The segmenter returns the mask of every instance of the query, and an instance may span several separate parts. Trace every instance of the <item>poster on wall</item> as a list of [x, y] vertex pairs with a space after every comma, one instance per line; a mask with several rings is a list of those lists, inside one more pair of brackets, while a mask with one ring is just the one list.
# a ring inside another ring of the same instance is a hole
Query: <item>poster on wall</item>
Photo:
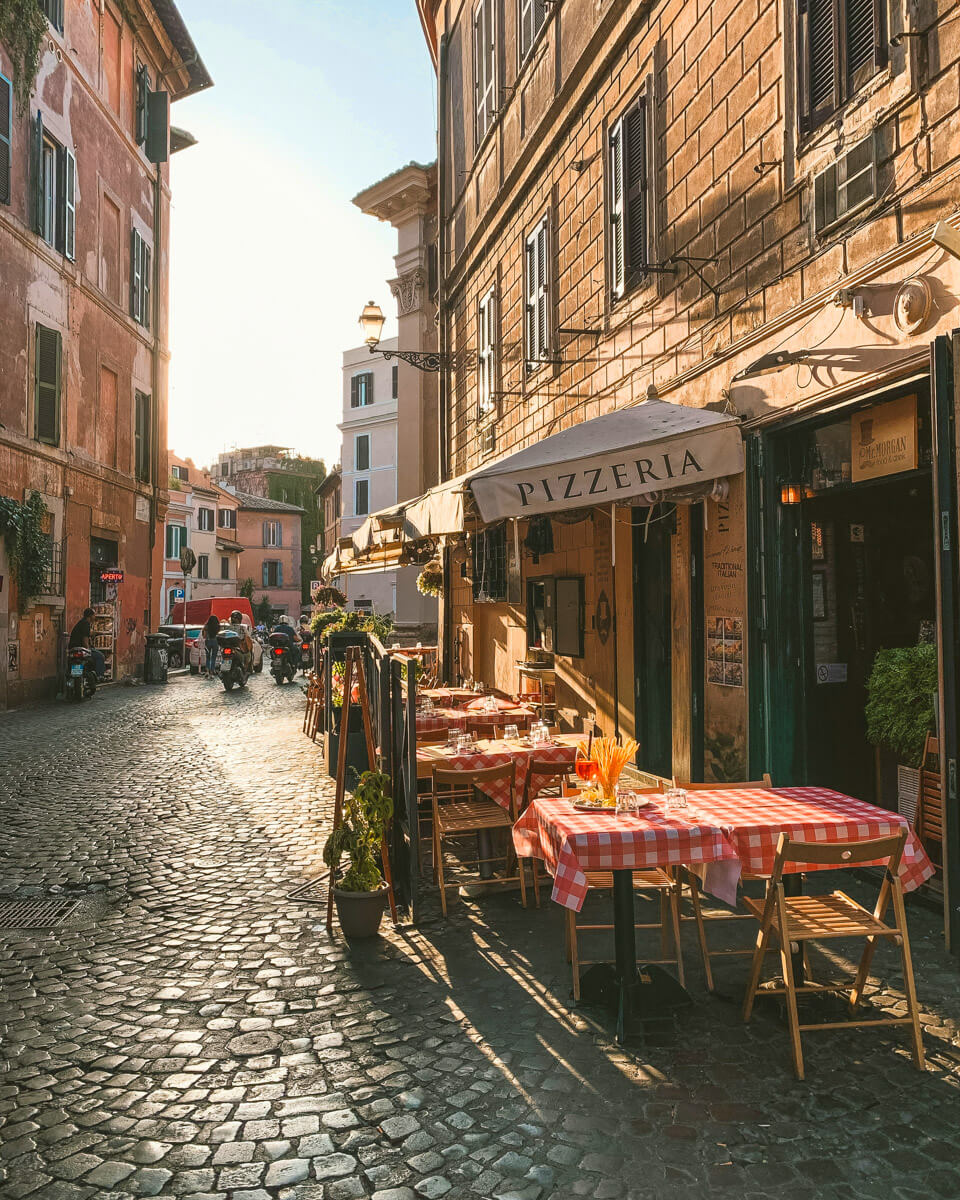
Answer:
[[743, 620], [737, 616], [707, 616], [707, 682], [730, 687], [743, 687]]
[[19, 641], [8, 641], [8, 656], [7, 669], [9, 674], [16, 674], [19, 670]]

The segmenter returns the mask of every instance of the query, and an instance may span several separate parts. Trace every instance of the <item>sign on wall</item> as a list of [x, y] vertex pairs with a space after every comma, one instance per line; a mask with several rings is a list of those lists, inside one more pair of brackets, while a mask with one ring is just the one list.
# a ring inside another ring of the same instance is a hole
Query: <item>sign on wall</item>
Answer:
[[855, 412], [851, 417], [852, 482], [858, 482], [916, 469], [918, 464], [917, 396], [911, 395]]
[[119, 583], [123, 582], [124, 574], [123, 570], [118, 568], [102, 569], [99, 576], [102, 583]]

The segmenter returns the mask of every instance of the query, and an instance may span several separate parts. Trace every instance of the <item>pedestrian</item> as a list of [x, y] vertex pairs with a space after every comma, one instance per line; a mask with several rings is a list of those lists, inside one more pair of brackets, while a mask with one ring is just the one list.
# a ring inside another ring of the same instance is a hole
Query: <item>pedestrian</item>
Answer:
[[95, 614], [93, 609], [88, 607], [84, 611], [82, 617], [72, 628], [69, 641], [69, 648], [82, 647], [90, 649], [94, 666], [98, 679], [102, 680], [105, 674], [105, 658], [101, 651], [90, 646], [91, 630], [90, 620]]
[[212, 612], [203, 627], [203, 633], [205, 656], [205, 674], [208, 679], [214, 678], [215, 674], [217, 654], [219, 648], [217, 638], [220, 628], [220, 619]]

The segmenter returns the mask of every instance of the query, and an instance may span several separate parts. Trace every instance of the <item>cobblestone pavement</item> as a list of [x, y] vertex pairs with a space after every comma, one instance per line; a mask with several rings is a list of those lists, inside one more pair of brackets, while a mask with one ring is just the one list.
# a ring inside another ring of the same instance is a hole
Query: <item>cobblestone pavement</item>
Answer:
[[[625, 1052], [614, 1045], [604, 1018], [571, 1008], [559, 913], [550, 903], [524, 912], [513, 894], [455, 901], [449, 923], [435, 919], [353, 948], [326, 936], [319, 907], [287, 899], [290, 891], [319, 869], [319, 848], [332, 800], [318, 750], [300, 734], [301, 693], [260, 677], [242, 694], [186, 677], [161, 688], [109, 689], [84, 706], [55, 705], [0, 718], [0, 892], [9, 897], [65, 893], [83, 898], [80, 915], [56, 931], [0, 930], [0, 1195], [6, 1200], [114, 1200], [153, 1195], [225, 1200], [383, 1200], [576, 1197], [955, 1197], [960, 1195], [960, 1119], [957, 970], [943, 952], [936, 914], [914, 903], [910, 913], [930, 1070], [914, 1071], [900, 1030], [808, 1034], [806, 1084], [792, 1080], [785, 1030], [771, 1001], [746, 1028], [738, 1016], [746, 960], [728, 959], [717, 974], [726, 996], [707, 997], [697, 968], [691, 928], [686, 930], [692, 1006], [661, 1034]], [[902, 1005], [893, 957], [881, 956], [875, 1004]]]

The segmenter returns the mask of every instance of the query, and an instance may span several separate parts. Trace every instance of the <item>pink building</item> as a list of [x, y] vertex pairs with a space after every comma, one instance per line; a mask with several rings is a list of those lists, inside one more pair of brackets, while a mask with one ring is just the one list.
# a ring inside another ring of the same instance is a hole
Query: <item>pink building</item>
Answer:
[[254, 581], [253, 601], [257, 604], [264, 596], [268, 598], [275, 612], [298, 616], [301, 608], [301, 522], [304, 511], [301, 507], [238, 491], [232, 493], [239, 503], [237, 518], [237, 539], [241, 549], [238, 570], [240, 585], [248, 578]]

